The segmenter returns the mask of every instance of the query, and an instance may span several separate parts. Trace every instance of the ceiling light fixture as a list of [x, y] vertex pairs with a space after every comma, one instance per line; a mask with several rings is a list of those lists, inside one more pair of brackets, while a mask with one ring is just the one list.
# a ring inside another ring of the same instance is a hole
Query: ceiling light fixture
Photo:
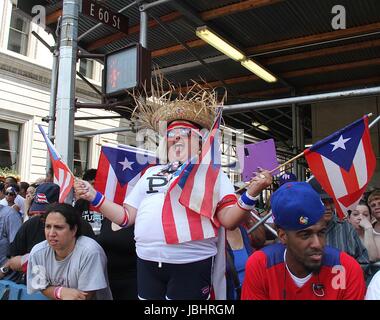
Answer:
[[270, 73], [257, 63], [250, 59], [245, 56], [245, 54], [238, 49], [233, 45], [206, 26], [201, 26], [196, 29], [196, 35], [203, 40], [218, 50], [234, 60], [239, 62], [246, 68], [264, 80], [271, 83], [276, 82], [277, 78]]
[[246, 59], [240, 62], [246, 68], [255, 74], [259, 77], [268, 82], [272, 83], [277, 81], [277, 78], [267, 71], [261, 66], [257, 63], [253, 61], [250, 59]]
[[270, 131], [270, 129], [266, 126], [258, 122], [254, 121], [253, 123], [252, 121], [252, 125], [255, 127], [264, 131]]
[[203, 40], [215, 48], [234, 60], [239, 61], [243, 60], [246, 58], [244, 54], [227, 41], [225, 40], [207, 27], [208, 26], [201, 26], [203, 27], [198, 27], [196, 30], [196, 35]]

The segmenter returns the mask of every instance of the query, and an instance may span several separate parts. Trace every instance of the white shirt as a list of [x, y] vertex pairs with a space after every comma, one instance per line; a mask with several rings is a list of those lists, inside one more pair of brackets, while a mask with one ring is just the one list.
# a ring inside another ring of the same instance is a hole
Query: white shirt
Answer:
[[284, 255], [284, 260], [286, 268], [294, 282], [298, 288], [300, 288], [312, 277], [312, 273], [311, 273], [305, 277], [304, 278], [300, 278], [296, 276], [292, 273], [288, 267], [287, 263], [286, 262], [286, 250], [285, 248]]
[[[165, 238], [162, 222], [162, 210], [166, 192], [169, 186], [170, 177], [155, 175], [165, 167], [160, 165], [148, 169], [137, 183], [132, 191], [127, 196], [124, 202], [137, 209], [137, 214], [135, 224], [135, 236], [137, 256], [144, 260], [177, 264], [189, 263], [203, 260], [216, 255], [217, 251], [217, 237], [194, 241], [190, 241], [177, 244], [167, 244]], [[225, 196], [234, 194], [234, 189], [226, 174], [222, 173], [221, 177], [220, 192], [220, 202]]]
[[[24, 204], [25, 198], [24, 198], [18, 194], [17, 195], [14, 201], [14, 202], [20, 209], [19, 211], [23, 216], [24, 212]], [[8, 202], [7, 202], [6, 198], [2, 198], [4, 199], [0, 200], [0, 204], [5, 205], [3, 206], [8, 206]]]
[[376, 273], [371, 280], [368, 286], [365, 298], [365, 300], [380, 300], [380, 270], [376, 272]]

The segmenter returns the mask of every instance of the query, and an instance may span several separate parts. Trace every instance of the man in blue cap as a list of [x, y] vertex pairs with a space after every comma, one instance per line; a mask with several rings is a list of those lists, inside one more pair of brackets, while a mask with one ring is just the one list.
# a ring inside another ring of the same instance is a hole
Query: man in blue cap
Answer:
[[249, 300], [355, 300], [363, 300], [365, 293], [365, 284], [362, 270], [360, 266], [352, 257], [345, 253], [325, 245], [326, 223], [323, 218], [324, 207], [318, 193], [306, 182], [290, 182], [284, 184], [273, 194], [271, 202], [273, 215], [275, 223], [278, 228], [278, 234], [280, 242], [266, 247], [254, 253], [249, 259], [246, 266], [246, 274], [242, 290], [242, 299]]

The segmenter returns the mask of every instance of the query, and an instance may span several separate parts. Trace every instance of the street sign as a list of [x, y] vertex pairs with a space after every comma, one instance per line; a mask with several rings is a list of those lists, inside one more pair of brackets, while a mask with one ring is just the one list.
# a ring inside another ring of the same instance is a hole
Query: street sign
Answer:
[[100, 5], [92, 0], [82, 0], [82, 13], [89, 16], [94, 19], [102, 23], [112, 27], [119, 31], [124, 32], [122, 33], [128, 34], [128, 25], [129, 21], [127, 17], [121, 14], [112, 11], [106, 7]]

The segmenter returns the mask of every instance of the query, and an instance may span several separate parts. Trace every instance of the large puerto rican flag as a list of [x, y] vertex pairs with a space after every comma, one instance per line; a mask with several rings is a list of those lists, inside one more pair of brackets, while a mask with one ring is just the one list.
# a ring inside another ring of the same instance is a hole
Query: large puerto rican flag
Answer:
[[219, 129], [222, 112], [222, 108], [219, 108], [213, 125], [205, 141], [202, 146], [201, 154], [185, 164], [178, 177], [169, 187], [164, 203], [162, 215], [163, 227], [167, 243], [172, 244], [204, 239], [218, 236], [217, 251], [214, 261], [212, 273], [212, 287], [211, 298], [218, 300], [226, 300], [226, 282], [225, 273], [226, 269], [225, 246], [225, 230], [214, 217], [219, 199], [219, 181], [221, 172], [220, 133]]
[[118, 204], [122, 205], [126, 196], [133, 188], [139, 179], [148, 167], [156, 163], [156, 159], [153, 154], [145, 150], [128, 146], [118, 145], [120, 146], [102, 146], [94, 185], [95, 189], [104, 194], [107, 199]]
[[172, 244], [204, 239], [214, 237], [218, 235], [219, 222], [213, 218], [219, 199], [219, 186], [218, 184], [221, 171], [221, 160], [219, 139], [219, 127], [221, 115], [221, 110], [219, 108], [216, 119], [202, 147], [202, 151], [200, 155], [195, 157], [185, 164], [177, 179], [172, 182], [165, 197], [162, 219], [164, 232], [167, 243]]
[[362, 118], [318, 142], [308, 149], [305, 150], [305, 157], [313, 174], [319, 182], [323, 188], [334, 200], [338, 216], [343, 219], [347, 214], [348, 210], [354, 210], [362, 195], [365, 191], [368, 183], [371, 179], [375, 170], [376, 164], [376, 159], [372, 149], [368, 125], [368, 117], [367, 115]]

